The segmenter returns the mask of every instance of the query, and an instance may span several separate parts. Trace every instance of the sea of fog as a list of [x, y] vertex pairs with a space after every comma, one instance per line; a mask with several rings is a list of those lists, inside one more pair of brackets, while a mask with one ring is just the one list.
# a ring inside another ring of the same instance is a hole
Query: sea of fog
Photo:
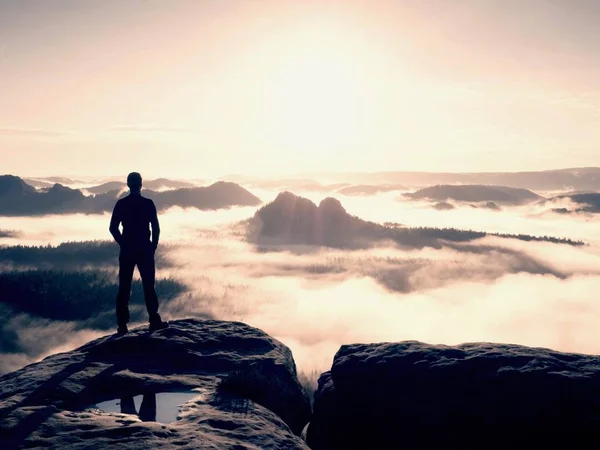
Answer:
[[[337, 196], [350, 214], [376, 222], [394, 222], [409, 226], [450, 227], [480, 231], [562, 237], [585, 241], [588, 245], [579, 247], [545, 242], [528, 242], [490, 237], [473, 242], [474, 251], [465, 252], [449, 249], [405, 250], [394, 246], [352, 251], [321, 248], [300, 251], [260, 252], [244, 238], [244, 226], [239, 222], [252, 216], [257, 209], [245, 207], [214, 211], [172, 209], [161, 214], [161, 242], [173, 244], [168, 255], [175, 265], [159, 271], [158, 276], [181, 279], [191, 290], [160, 309], [167, 320], [192, 316], [243, 321], [264, 330], [290, 347], [301, 372], [315, 373], [327, 370], [339, 345], [357, 342], [416, 340], [439, 344], [455, 344], [470, 341], [485, 341], [515, 343], [585, 353], [600, 353], [599, 327], [600, 319], [600, 252], [597, 217], [589, 214], [560, 215], [552, 212], [548, 205], [510, 207], [497, 211], [465, 205], [449, 211], [436, 211], [430, 203], [400, 201], [398, 191], [374, 196]], [[109, 215], [76, 215], [0, 218], [0, 229], [20, 231], [17, 237], [0, 239], [0, 245], [55, 245], [65, 241], [108, 240]], [[67, 323], [29, 323], [16, 331], [24, 341], [58, 334], [55, 344], [35, 360], [53, 352], [69, 350], [106, 332], [76, 329]], [[11, 370], [33, 361], [28, 355], [12, 355]], [[273, 200], [278, 192], [251, 190], [265, 202]], [[319, 202], [325, 194], [294, 192]]]

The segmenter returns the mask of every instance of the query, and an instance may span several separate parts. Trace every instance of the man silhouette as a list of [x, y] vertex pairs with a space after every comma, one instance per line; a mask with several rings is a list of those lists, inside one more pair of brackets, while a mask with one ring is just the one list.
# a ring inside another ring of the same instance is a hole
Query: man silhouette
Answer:
[[[117, 201], [112, 214], [109, 230], [115, 240], [120, 245], [119, 264], [119, 288], [116, 303], [116, 313], [118, 328], [117, 333], [122, 335], [128, 332], [127, 325], [130, 318], [128, 306], [130, 297], [132, 280], [136, 264], [142, 280], [146, 306], [149, 316], [149, 331], [153, 331], [168, 327], [167, 323], [163, 322], [158, 312], [158, 300], [155, 288], [155, 269], [154, 254], [159, 243], [160, 230], [156, 208], [152, 200], [141, 196], [142, 180], [141, 174], [132, 171], [127, 178], [127, 184], [130, 190], [129, 195]], [[122, 233], [118, 227], [122, 224]]]
[[143, 399], [141, 404], [139, 414], [136, 410], [134, 400], [132, 396], [125, 396], [120, 398], [120, 412], [123, 414], [129, 414], [138, 415], [138, 416], [142, 422], [146, 422], [150, 421], [155, 422], [157, 414], [156, 394], [152, 393], [143, 394]]

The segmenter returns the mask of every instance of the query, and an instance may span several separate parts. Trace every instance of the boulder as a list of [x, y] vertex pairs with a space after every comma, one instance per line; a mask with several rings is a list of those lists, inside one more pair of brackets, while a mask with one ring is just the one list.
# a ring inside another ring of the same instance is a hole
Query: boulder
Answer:
[[456, 346], [430, 345], [413, 341], [396, 343], [343, 345], [334, 358], [332, 369], [320, 377], [315, 397], [313, 417], [307, 431], [307, 442], [313, 450], [358, 449], [374, 448], [425, 449], [431, 448], [472, 449], [591, 448], [589, 443], [600, 437], [600, 357], [559, 352], [546, 349], [502, 344], [472, 343]]
[[[310, 418], [310, 405], [308, 397], [298, 382], [294, 361], [290, 349], [260, 330], [241, 323], [187, 319], [172, 322], [169, 328], [149, 334], [146, 327], [133, 330], [121, 337], [114, 335], [103, 337], [70, 352], [54, 355], [20, 370], [0, 377], [0, 432], [3, 448], [36, 447], [61, 448], [101, 448], [114, 444], [123, 449], [155, 448], [260, 449], [266, 448], [307, 449], [305, 443], [298, 437]], [[167, 424], [143, 420], [142, 413], [136, 414], [105, 412], [95, 407], [100, 402], [143, 395], [154, 399], [157, 393], [192, 392], [199, 394], [180, 407], [178, 420]]]

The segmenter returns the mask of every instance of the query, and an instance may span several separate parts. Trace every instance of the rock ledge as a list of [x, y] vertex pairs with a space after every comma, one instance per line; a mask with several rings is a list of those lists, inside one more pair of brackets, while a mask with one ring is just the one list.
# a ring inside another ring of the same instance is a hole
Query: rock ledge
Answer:
[[562, 353], [546, 349], [503, 344], [471, 343], [453, 347], [409, 341], [397, 343], [343, 345], [334, 358], [332, 369], [321, 376], [315, 397], [314, 414], [307, 431], [307, 442], [313, 450], [383, 448], [422, 449], [429, 448], [474, 449], [510, 448], [515, 449], [548, 448], [590, 448], [588, 443], [600, 438], [600, 356]]
[[[4, 448], [27, 447], [65, 448], [73, 449], [116, 444], [121, 448], [196, 448], [251, 449], [274, 448], [307, 449], [304, 443], [298, 436], [310, 418], [309, 399], [297, 381], [295, 364], [288, 348], [262, 331], [242, 323], [187, 319], [172, 322], [170, 328], [149, 334], [146, 327], [133, 330], [123, 337], [109, 336], [98, 339], [70, 352], [54, 355], [20, 370], [0, 377], [0, 431]], [[142, 422], [136, 415], [100, 412], [89, 407], [105, 400], [151, 393], [192, 391], [198, 391], [198, 397], [182, 406], [179, 420], [166, 425], [155, 422]], [[231, 372], [256, 371], [265, 379], [276, 379], [280, 388], [258, 403], [234, 394], [223, 395], [216, 387]]]

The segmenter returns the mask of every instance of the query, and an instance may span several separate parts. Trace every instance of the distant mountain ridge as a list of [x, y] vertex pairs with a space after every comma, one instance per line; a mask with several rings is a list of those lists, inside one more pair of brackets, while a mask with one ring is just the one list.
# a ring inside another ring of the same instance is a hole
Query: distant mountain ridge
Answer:
[[330, 173], [324, 172], [311, 174], [334, 181], [342, 180], [346, 182], [370, 184], [399, 184], [413, 186], [428, 186], [444, 184], [475, 184], [496, 185], [541, 191], [546, 190], [585, 190], [600, 191], [600, 167], [582, 167], [540, 171], [507, 172], [453, 173], [420, 172], [404, 171], [383, 171], [367, 173]]
[[368, 185], [361, 184], [357, 185], [353, 185], [341, 188], [336, 192], [343, 195], [365, 196], [374, 195], [383, 192], [407, 190], [407, 187], [400, 185], [389, 185], [385, 184], [381, 185]]
[[[113, 190], [104, 193], [88, 196], [84, 195], [81, 190], [69, 188], [59, 184], [55, 184], [50, 188], [39, 191], [26, 183], [19, 177], [11, 175], [1, 175], [0, 180], [0, 215], [9, 216], [80, 213], [101, 213], [111, 211], [121, 191]], [[181, 189], [159, 192], [144, 189], [143, 195], [154, 200], [158, 210], [163, 210], [173, 206], [179, 206], [185, 208], [193, 207], [199, 209], [213, 210], [235, 206], [256, 206], [262, 203], [260, 199], [242, 187], [234, 183], [226, 182], [217, 182], [209, 186]], [[121, 196], [128, 195], [124, 192]]]
[[574, 212], [577, 213], [581, 212], [586, 213], [600, 213], [600, 193], [585, 193], [581, 194], [561, 195], [549, 199], [549, 201], [559, 201], [564, 199], [568, 199], [575, 203], [575, 208], [571, 209], [567, 208], [563, 208], [555, 209], [555, 212], [566, 213], [570, 213]]
[[99, 194], [103, 194], [107, 193], [111, 191], [120, 191], [127, 188], [126, 183], [117, 181], [108, 181], [110, 182], [103, 183], [99, 185], [85, 188], [86, 191], [94, 195]]
[[463, 202], [494, 202], [509, 205], [518, 205], [540, 200], [544, 198], [531, 191], [525, 189], [502, 186], [482, 185], [438, 185], [419, 190], [413, 193], [407, 193], [403, 196], [416, 200], [426, 199], [441, 202], [445, 202], [449, 200], [453, 200]]
[[57, 183], [65, 185], [72, 184], [81, 184], [84, 182], [77, 180], [71, 179], [71, 178], [56, 176], [52, 176], [48, 177], [38, 178], [33, 178], [41, 181], [45, 181], [53, 184]]
[[[157, 191], [164, 190], [187, 189], [198, 187], [193, 183], [182, 181], [172, 180], [164, 178], [158, 178], [160, 179], [148, 180], [144, 180], [143, 185], [145, 190], [152, 190]], [[98, 185], [85, 188], [85, 190], [93, 194], [103, 194], [115, 190], [122, 190], [127, 189], [127, 185], [125, 182], [115, 181], [109, 181]]]

